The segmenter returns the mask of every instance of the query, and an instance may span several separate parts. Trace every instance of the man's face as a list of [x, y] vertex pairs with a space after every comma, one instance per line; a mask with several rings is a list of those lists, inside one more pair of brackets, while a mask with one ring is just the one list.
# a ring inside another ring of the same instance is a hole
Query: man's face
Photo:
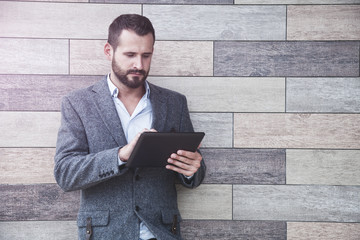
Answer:
[[149, 72], [153, 50], [153, 42], [154, 42], [152, 34], [150, 33], [144, 36], [138, 36], [134, 31], [123, 30], [119, 37], [119, 43], [116, 49], [114, 49], [112, 59], [112, 79], [114, 82], [114, 74], [118, 81], [127, 87], [135, 89], [143, 85]]

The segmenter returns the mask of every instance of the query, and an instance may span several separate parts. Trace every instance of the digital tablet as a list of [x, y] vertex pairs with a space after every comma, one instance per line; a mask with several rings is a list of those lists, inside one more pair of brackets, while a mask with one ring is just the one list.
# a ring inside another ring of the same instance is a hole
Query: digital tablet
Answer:
[[185, 150], [195, 152], [200, 144], [205, 134], [206, 133], [200, 132], [178, 133], [144, 132], [140, 136], [126, 164], [127, 167], [135, 168], [140, 167], [164, 167], [168, 164], [167, 159], [172, 155], [170, 154], [175, 153], [179, 150]]

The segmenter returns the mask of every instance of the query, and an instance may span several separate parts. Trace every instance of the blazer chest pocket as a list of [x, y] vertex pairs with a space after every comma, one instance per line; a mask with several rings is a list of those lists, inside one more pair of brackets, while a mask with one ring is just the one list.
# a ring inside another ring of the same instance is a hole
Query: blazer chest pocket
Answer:
[[77, 224], [79, 228], [85, 228], [85, 233], [86, 239], [91, 239], [91, 237], [93, 233], [93, 227], [104, 227], [108, 225], [109, 221], [109, 212], [108, 210], [106, 211], [80, 211], [78, 215], [77, 222]]

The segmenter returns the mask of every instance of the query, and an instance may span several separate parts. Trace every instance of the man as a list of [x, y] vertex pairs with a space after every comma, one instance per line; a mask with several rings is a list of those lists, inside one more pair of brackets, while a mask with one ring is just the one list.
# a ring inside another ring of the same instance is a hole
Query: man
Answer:
[[112, 65], [111, 73], [94, 85], [71, 93], [63, 99], [61, 125], [58, 135], [54, 172], [56, 180], [60, 187], [66, 191], [81, 190], [81, 200], [77, 223], [79, 228], [79, 239], [119, 239], [123, 240], [154, 239], [162, 240], [181, 239], [179, 225], [181, 218], [178, 210], [175, 183], [176, 177], [185, 187], [194, 188], [201, 184], [205, 174], [205, 165], [199, 152], [190, 152], [181, 150], [169, 156], [167, 168], [128, 168], [125, 164], [131, 153], [141, 132], [148, 131], [171, 132], [192, 132], [193, 128], [189, 115], [186, 99], [183, 95], [154, 85], [146, 81], [154, 48], [155, 34], [151, 22], [145, 17], [138, 15], [120, 15], [109, 27], [109, 37], [103, 51]]

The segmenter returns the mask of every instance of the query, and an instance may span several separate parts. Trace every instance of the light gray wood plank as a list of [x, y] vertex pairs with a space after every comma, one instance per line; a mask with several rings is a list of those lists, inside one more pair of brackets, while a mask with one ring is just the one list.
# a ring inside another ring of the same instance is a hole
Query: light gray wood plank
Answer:
[[54, 167], [54, 162], [55, 148], [0, 148], [0, 172], [1, 170], [0, 179], [0, 184], [32, 184], [51, 183], [55, 183], [54, 175], [53, 171]]
[[287, 222], [287, 240], [306, 240], [310, 239], [315, 240], [341, 240], [339, 239], [348, 240], [356, 240], [360, 239], [360, 223], [330, 223], [308, 222]]
[[[163, 76], [213, 76], [213, 46], [212, 42], [208, 42], [180, 41], [179, 42], [173, 41], [156, 41], [154, 48], [154, 52], [151, 66], [150, 75]], [[70, 74], [100, 75], [107, 74], [111, 68], [111, 63], [105, 57], [103, 50], [105, 42], [104, 40], [70, 40]]]
[[360, 78], [287, 78], [286, 83], [286, 111], [290, 112], [360, 112]]
[[80, 195], [80, 191], [69, 192], [65, 193], [55, 184], [37, 184], [35, 185], [0, 185], [0, 201], [3, 205], [0, 209], [0, 221], [20, 221], [33, 220], [37, 221], [48, 220], [52, 221], [65, 220], [75, 220], [78, 212]]
[[232, 186], [223, 184], [203, 184], [198, 187], [194, 189], [190, 189], [186, 188], [181, 185], [176, 186], [178, 193], [178, 203], [179, 209], [183, 219], [195, 219], [218, 220], [232, 220]]
[[286, 10], [285, 6], [234, 6], [184, 5], [180, 6], [164, 5], [144, 5], [144, 15], [149, 17], [153, 24], [156, 31], [157, 38], [163, 40], [285, 40], [286, 22]]
[[234, 146], [240, 148], [311, 148], [360, 149], [360, 144], [360, 114], [283, 114], [261, 113], [235, 113], [234, 118]]
[[[0, 38], [0, 57], [3, 61], [0, 65], [0, 74], [68, 74], [69, 72], [68, 68], [69, 62], [68, 55], [69, 49], [67, 40], [51, 39], [22, 39]], [[0, 2], [0, 7], [4, 13], [5, 12], [1, 7], [4, 2]], [[0, 25], [0, 36], [2, 32]], [[5, 22], [0, 20], [0, 24]]]
[[0, 132], [2, 133], [0, 137], [0, 147], [55, 147], [56, 143], [57, 136], [57, 132], [60, 126], [60, 112], [0, 112]]
[[340, 5], [316, 6], [317, 5], [293, 6], [289, 5], [287, 9], [287, 40], [360, 40], [360, 6], [354, 5], [348, 5], [344, 6]]
[[286, 152], [286, 180], [287, 184], [315, 184], [338, 185], [360, 185], [360, 150], [302, 150], [288, 149]]
[[205, 136], [200, 146], [207, 148], [208, 147], [214, 147], [223, 148], [232, 147], [233, 143], [232, 135], [233, 133], [233, 114], [229, 113], [190, 113], [190, 115], [195, 131], [200, 131], [205, 132]]
[[207, 169], [206, 176], [204, 181], [206, 183], [244, 184], [285, 184], [285, 150], [277, 149], [220, 149], [204, 149], [201, 151], [206, 163]]
[[[0, 37], [16, 37], [39, 38], [70, 38], [93, 39], [107, 39], [108, 27], [115, 18], [121, 14], [126, 13], [134, 13], [141, 14], [141, 5], [131, 4], [127, 5], [123, 4], [116, 5], [110, 4], [67, 3], [53, 3], [41, 2], [33, 3], [29, 2], [1, 1], [0, 6], [2, 13], [0, 17]], [[49, 54], [48, 51], [42, 51]]]
[[84, 88], [89, 86], [100, 80], [104, 76], [83, 76], [61, 75], [0, 75], [0, 110], [13, 111], [59, 111], [61, 107], [61, 99], [71, 91], [81, 88]]
[[106, 3], [128, 3], [147, 4], [189, 4], [193, 5], [202, 4], [207, 4], [209, 5], [214, 4], [219, 5], [223, 4], [224, 5], [229, 4], [233, 4], [233, 0], [89, 0], [89, 2]]
[[284, 112], [285, 106], [285, 82], [284, 78], [228, 78], [206, 77], [193, 77], [189, 78], [179, 77], [150, 77], [149, 81], [158, 85], [184, 94], [187, 98], [190, 111], [203, 112]]
[[316, 5], [319, 4], [323, 5], [330, 4], [359, 4], [360, 0], [235, 0], [234, 3], [237, 4], [285, 4], [290, 4], [294, 5], [299, 4]]
[[48, 239], [57, 240], [78, 240], [77, 229], [77, 225], [75, 221], [16, 221], [14, 222], [0, 222], [0, 239], [7, 240], [21, 240], [25, 239], [42, 240], [50, 240]]
[[334, 41], [324, 42], [308, 42], [304, 41], [298, 42], [289, 41], [285, 42], [243, 42], [224, 41], [220, 42], [215, 42], [214, 59], [214, 76], [285, 76], [290, 77], [313, 76], [324, 77], [329, 76], [333, 77], [337, 76], [342, 77], [359, 77], [359, 42]]
[[181, 229], [182, 237], [186, 240], [220, 240], [248, 239], [275, 240], [286, 240], [286, 222], [270, 221], [237, 221], [201, 220], [185, 220], [181, 225]]
[[238, 220], [267, 220], [290, 221], [315, 221], [338, 222], [360, 222], [360, 186], [332, 186], [310, 185], [296, 186], [298, 185], [234, 185], [233, 188], [233, 219]]

